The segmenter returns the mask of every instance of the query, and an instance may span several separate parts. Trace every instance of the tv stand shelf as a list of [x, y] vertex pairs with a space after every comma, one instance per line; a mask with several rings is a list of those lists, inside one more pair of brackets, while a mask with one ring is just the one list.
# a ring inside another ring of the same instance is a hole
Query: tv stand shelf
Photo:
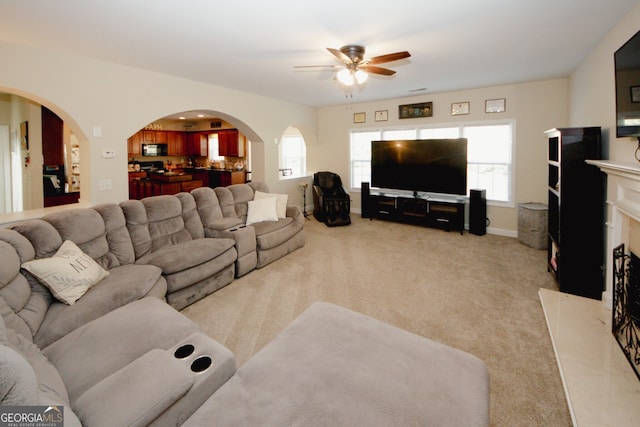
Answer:
[[453, 230], [459, 230], [463, 235], [464, 227], [465, 200], [452, 200], [428, 197], [386, 194], [382, 192], [376, 192], [372, 191], [368, 197], [367, 203], [369, 216], [371, 220], [375, 218], [426, 226], [431, 227], [442, 228], [448, 231]]

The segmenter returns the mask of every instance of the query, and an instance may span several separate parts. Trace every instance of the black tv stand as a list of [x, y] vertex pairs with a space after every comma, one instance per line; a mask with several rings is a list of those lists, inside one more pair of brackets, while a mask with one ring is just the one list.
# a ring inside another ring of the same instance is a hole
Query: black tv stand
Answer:
[[465, 199], [461, 198], [452, 199], [428, 196], [429, 195], [420, 196], [417, 191], [413, 191], [413, 197], [408, 194], [404, 195], [385, 194], [379, 191], [372, 190], [367, 197], [368, 215], [372, 221], [374, 218], [439, 228], [447, 230], [459, 230], [462, 235], [464, 231]]

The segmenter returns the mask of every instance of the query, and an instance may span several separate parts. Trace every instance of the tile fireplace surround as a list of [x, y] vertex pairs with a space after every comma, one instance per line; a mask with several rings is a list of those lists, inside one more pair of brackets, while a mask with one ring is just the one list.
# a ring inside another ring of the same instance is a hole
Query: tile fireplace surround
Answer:
[[607, 175], [606, 272], [606, 288], [600, 301], [543, 289], [540, 290], [540, 298], [549, 330], [574, 426], [631, 426], [640, 425], [640, 382], [611, 331], [613, 290], [613, 249], [624, 242], [626, 249], [640, 255], [640, 163], [588, 160], [587, 163], [594, 165]]

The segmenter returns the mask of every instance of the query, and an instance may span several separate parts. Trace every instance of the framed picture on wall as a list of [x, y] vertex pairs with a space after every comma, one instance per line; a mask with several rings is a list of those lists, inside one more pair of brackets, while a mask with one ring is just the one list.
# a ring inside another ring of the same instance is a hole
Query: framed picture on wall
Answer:
[[366, 121], [366, 113], [362, 112], [357, 112], [359, 113], [354, 113], [353, 118], [353, 122], [356, 123], [365, 123]]
[[399, 118], [402, 119], [429, 117], [433, 115], [433, 102], [423, 102], [423, 103], [400, 105], [399, 108]]
[[631, 102], [634, 103], [640, 103], [640, 86], [632, 86], [630, 89], [631, 98]]
[[28, 123], [27, 121], [20, 123], [20, 138], [21, 144], [23, 148], [28, 150], [29, 149], [28, 130]]

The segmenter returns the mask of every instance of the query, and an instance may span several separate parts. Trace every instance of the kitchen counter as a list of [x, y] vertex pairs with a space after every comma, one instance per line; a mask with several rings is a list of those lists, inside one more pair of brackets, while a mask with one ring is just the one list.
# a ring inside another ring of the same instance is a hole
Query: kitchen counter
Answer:
[[202, 179], [206, 185], [212, 188], [242, 183], [246, 183], [246, 170], [224, 169], [217, 169], [209, 167], [197, 167], [193, 168], [184, 168], [185, 173], [189, 173], [193, 175], [195, 179]]
[[183, 192], [189, 192], [196, 188], [202, 187], [204, 184], [203, 180], [186, 173], [148, 173], [146, 177], [130, 178], [129, 183], [129, 195], [130, 199], [141, 199], [145, 197], [160, 195], [171, 195]]

